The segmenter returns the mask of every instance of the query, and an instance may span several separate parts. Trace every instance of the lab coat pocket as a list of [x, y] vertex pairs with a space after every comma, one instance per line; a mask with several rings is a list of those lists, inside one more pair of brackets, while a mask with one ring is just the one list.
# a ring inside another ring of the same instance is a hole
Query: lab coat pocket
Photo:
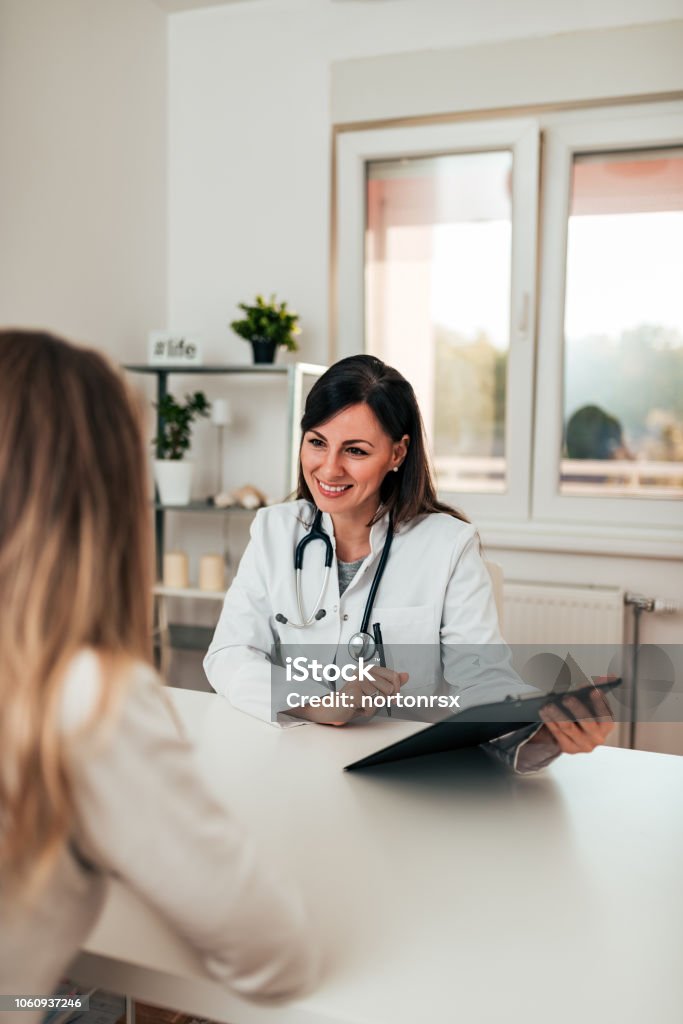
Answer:
[[432, 604], [394, 608], [378, 607], [373, 610], [371, 625], [377, 621], [381, 627], [387, 665], [397, 671], [409, 672], [409, 680], [404, 689], [414, 690], [433, 689], [441, 678], [440, 662], [439, 617], [436, 609]]

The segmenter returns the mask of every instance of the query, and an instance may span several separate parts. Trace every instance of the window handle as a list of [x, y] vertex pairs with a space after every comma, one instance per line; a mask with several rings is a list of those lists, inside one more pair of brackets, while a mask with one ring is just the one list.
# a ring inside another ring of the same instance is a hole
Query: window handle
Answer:
[[517, 336], [524, 336], [528, 333], [529, 325], [530, 301], [530, 295], [528, 291], [522, 293], [517, 323]]

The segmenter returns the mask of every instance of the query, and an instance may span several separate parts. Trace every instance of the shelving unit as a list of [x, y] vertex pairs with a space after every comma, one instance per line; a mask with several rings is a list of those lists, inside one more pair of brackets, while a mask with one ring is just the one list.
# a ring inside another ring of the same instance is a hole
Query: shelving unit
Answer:
[[183, 588], [166, 586], [162, 583], [157, 583], [153, 588], [153, 593], [158, 596], [169, 597], [191, 598], [199, 600], [204, 600], [223, 601], [226, 591], [212, 591], [204, 590], [194, 587]]
[[251, 510], [235, 505], [224, 507], [217, 506], [207, 501], [197, 500], [193, 500], [189, 504], [183, 505], [177, 505], [163, 504], [157, 501], [154, 502], [154, 508], [157, 510], [187, 512], [212, 513], [216, 514], [235, 513], [240, 513], [251, 514]]
[[212, 630], [204, 626], [170, 623], [167, 611], [167, 598], [175, 598], [196, 600], [221, 604], [225, 596], [226, 591], [207, 591], [194, 587], [182, 588], [166, 586], [162, 583], [156, 583], [153, 589], [157, 607], [158, 641], [157, 646], [159, 667], [164, 677], [168, 668], [169, 653], [172, 648], [190, 650], [207, 649], [212, 636]]
[[[297, 363], [288, 365], [268, 364], [239, 364], [187, 366], [128, 364], [123, 367], [127, 372], [156, 376], [156, 400], [157, 407], [168, 391], [169, 376], [182, 376], [247, 375], [266, 378], [284, 378], [287, 383], [287, 423], [285, 456], [290, 490], [295, 488], [298, 459], [298, 424], [303, 411], [306, 378], [317, 379], [328, 368], [317, 364]], [[157, 601], [159, 628], [159, 659], [163, 670], [169, 648], [186, 649], [206, 649], [213, 631], [206, 627], [168, 622], [166, 602], [168, 598], [185, 598], [193, 600], [223, 600], [224, 593], [202, 591], [197, 588], [167, 588], [159, 581], [153, 589]], [[167, 513], [217, 515], [254, 515], [253, 511], [234, 506], [220, 509], [207, 501], [193, 501], [186, 505], [162, 505], [157, 496], [154, 502], [155, 544], [157, 580], [161, 580], [165, 539], [165, 521]], [[161, 433], [164, 419], [157, 413], [157, 434]]]

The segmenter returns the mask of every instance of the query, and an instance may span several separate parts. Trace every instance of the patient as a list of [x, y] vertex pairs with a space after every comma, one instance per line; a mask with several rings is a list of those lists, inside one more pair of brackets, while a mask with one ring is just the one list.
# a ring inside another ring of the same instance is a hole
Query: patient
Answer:
[[[150, 666], [150, 516], [140, 426], [123, 381], [102, 356], [41, 333], [0, 331], [0, 893], [0, 993], [50, 994], [97, 919], [106, 896], [108, 878], [116, 875], [159, 911], [197, 951], [212, 976], [246, 997], [290, 996], [310, 984], [314, 971], [303, 908], [291, 884], [278, 879], [255, 851], [236, 820], [207, 793], [194, 768], [192, 749], [178, 727], [160, 681]], [[24, 1010], [15, 1018], [25, 1024], [36, 1018]]]

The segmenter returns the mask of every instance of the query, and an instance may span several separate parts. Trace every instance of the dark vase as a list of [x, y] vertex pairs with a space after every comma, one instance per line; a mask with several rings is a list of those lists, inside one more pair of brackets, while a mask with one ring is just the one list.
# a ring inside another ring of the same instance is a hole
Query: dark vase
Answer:
[[253, 362], [256, 364], [267, 364], [274, 363], [277, 347], [277, 343], [271, 340], [258, 338], [260, 339], [252, 339], [251, 343], [253, 351]]

